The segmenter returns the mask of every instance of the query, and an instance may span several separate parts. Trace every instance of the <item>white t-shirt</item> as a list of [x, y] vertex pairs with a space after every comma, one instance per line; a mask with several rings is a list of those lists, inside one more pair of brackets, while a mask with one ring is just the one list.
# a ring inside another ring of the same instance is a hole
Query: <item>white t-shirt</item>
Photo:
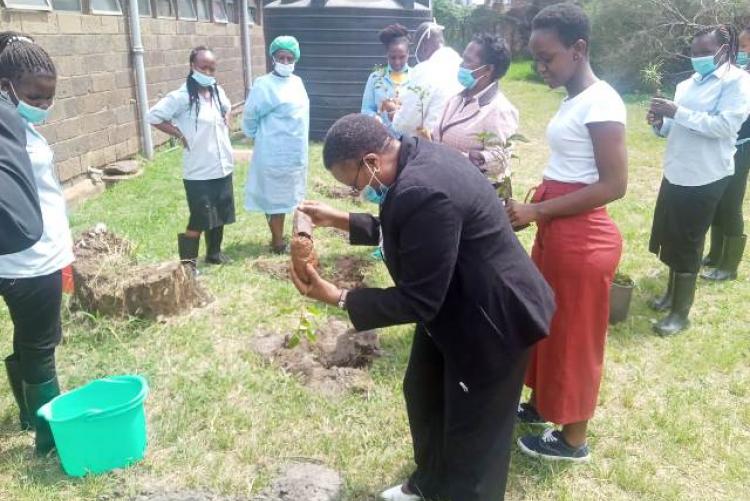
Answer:
[[592, 123], [611, 122], [626, 124], [627, 112], [625, 105], [620, 96], [608, 83], [600, 80], [573, 98], [566, 98], [549, 124], [547, 130], [547, 138], [551, 151], [549, 163], [544, 173], [545, 178], [562, 182], [592, 184], [598, 181], [599, 175], [594, 154], [593, 143], [587, 125]]
[[30, 248], [17, 253], [0, 256], [0, 278], [13, 279], [40, 277], [51, 274], [73, 263], [73, 245], [67, 217], [66, 208], [63, 192], [54, 171], [53, 153], [47, 142], [30, 123], [26, 123], [27, 151], [29, 155], [37, 187], [43, 219], [43, 233], [41, 239]]

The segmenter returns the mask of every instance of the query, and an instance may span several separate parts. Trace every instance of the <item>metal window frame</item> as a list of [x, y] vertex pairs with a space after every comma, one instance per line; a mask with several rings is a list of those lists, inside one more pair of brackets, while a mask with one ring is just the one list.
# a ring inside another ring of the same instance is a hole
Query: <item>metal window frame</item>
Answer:
[[177, 9], [176, 0], [168, 0], [172, 6], [175, 15], [171, 16], [159, 15], [158, 6], [158, 2], [161, 0], [152, 0], [152, 17], [159, 19], [171, 19], [176, 20], [178, 14]]
[[3, 4], [5, 8], [10, 10], [31, 11], [53, 11], [51, 0], [44, 0], [46, 4], [46, 7], [40, 6], [29, 6], [15, 0], [2, 0]]
[[123, 16], [122, 0], [114, 0], [117, 4], [119, 8], [119, 11], [113, 11], [94, 9], [93, 4], [94, 0], [88, 0], [88, 13], [96, 15], [119, 16]]
[[[212, 0], [194, 0], [193, 2], [196, 14], [196, 22], [204, 22], [208, 23], [212, 22]], [[204, 19], [199, 18], [198, 5], [201, 3], [206, 3], [208, 18]]]
[[55, 8], [54, 3], [53, 5], [53, 0], [48, 0], [52, 7], [52, 11], [64, 14], [75, 14], [82, 15], [85, 11], [85, 2], [82, 0], [77, 0], [79, 4], [78, 10], [69, 10], [59, 9]]
[[180, 0], [174, 0], [175, 7], [177, 19], [183, 21], [198, 21], [198, 16], [196, 2], [193, 0], [185, 0], [192, 5], [194, 17], [183, 17], [181, 13], [180, 4]]
[[230, 18], [228, 4], [229, 6], [229, 0], [222, 0], [227, 18], [228, 20], [228, 24], [240, 24], [239, 17], [239, 4], [238, 0], [232, 0], [233, 10], [234, 8], [234, 14], [233, 18]]
[[152, 0], [146, 0], [146, 2], [145, 2], [148, 6], [149, 11], [147, 12], [142, 11], [139, 5], [139, 17], [144, 18], [153, 18], [153, 12], [154, 12]]
[[[218, 24], [229, 24], [228, 13], [227, 15], [226, 6], [224, 0], [211, 0], [211, 9], [210, 13], [212, 22]], [[214, 8], [214, 3], [218, 3], [222, 6], [224, 17], [224, 19], [217, 19], [215, 15]]]

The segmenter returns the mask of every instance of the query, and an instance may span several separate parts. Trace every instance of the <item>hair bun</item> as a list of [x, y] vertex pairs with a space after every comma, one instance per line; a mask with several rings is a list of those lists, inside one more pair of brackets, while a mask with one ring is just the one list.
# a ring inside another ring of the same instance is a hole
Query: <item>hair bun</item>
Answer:
[[409, 38], [409, 32], [407, 28], [400, 24], [391, 24], [383, 29], [379, 34], [379, 39], [384, 46], [389, 46], [393, 43], [402, 39], [404, 39], [408, 44]]

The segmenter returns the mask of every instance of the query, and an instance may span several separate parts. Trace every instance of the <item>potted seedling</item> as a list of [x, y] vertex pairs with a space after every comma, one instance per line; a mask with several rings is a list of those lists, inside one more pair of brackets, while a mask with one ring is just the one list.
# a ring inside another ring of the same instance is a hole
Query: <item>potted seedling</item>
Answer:
[[609, 322], [611, 326], [626, 320], [628, 316], [633, 292], [635, 284], [632, 278], [628, 275], [618, 271], [615, 276], [611, 286], [610, 295], [610, 307]]
[[[401, 101], [399, 95], [398, 85], [395, 89], [394, 96], [384, 99], [380, 104], [378, 108], [378, 113], [386, 113], [390, 118], [401, 107]], [[382, 90], [386, 88], [385, 79], [387, 72], [386, 66], [382, 65], [375, 65], [373, 69], [375, 76], [374, 87], [377, 89]]]

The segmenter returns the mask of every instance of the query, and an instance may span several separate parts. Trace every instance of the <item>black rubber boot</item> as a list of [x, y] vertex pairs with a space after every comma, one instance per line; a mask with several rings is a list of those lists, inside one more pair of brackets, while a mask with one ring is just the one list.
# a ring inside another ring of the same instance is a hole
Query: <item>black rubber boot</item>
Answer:
[[197, 275], [197, 259], [199, 251], [200, 242], [200, 238], [192, 238], [183, 233], [178, 234], [178, 250], [180, 259], [183, 264], [191, 270], [193, 274]]
[[649, 302], [649, 307], [655, 311], [667, 311], [672, 307], [674, 288], [675, 275], [674, 271], [670, 268], [669, 273], [667, 287], [665, 294], [663, 296], [656, 298]]
[[61, 393], [60, 392], [57, 376], [46, 382], [38, 384], [30, 384], [23, 381], [23, 391], [26, 404], [33, 421], [36, 432], [35, 447], [35, 453], [38, 455], [45, 455], [55, 448], [54, 439], [49, 424], [45, 419], [41, 418], [36, 415], [38, 409]]
[[710, 233], [710, 247], [709, 252], [702, 261], [702, 265], [710, 268], [718, 266], [723, 253], [724, 239], [723, 229], [716, 225], [712, 225]]
[[724, 281], [735, 280], [737, 277], [737, 271], [745, 250], [747, 238], [745, 234], [737, 237], [728, 237], [724, 238], [723, 253], [717, 268], [704, 271], [700, 276], [704, 279], [712, 281]]
[[653, 326], [654, 331], [661, 336], [671, 336], [679, 333], [687, 329], [690, 325], [688, 317], [694, 300], [696, 287], [697, 274], [693, 273], [675, 273], [674, 285], [673, 302], [671, 310], [668, 316]]
[[229, 257], [222, 253], [221, 248], [223, 238], [224, 226], [219, 226], [205, 232], [205, 239], [207, 248], [205, 260], [207, 264], [213, 264], [220, 265], [227, 264], [232, 261]]
[[23, 393], [23, 382], [21, 374], [20, 365], [17, 355], [9, 355], [5, 360], [5, 364], [8, 380], [13, 394], [19, 409], [19, 421], [22, 430], [29, 430], [33, 428], [33, 424], [27, 408]]

